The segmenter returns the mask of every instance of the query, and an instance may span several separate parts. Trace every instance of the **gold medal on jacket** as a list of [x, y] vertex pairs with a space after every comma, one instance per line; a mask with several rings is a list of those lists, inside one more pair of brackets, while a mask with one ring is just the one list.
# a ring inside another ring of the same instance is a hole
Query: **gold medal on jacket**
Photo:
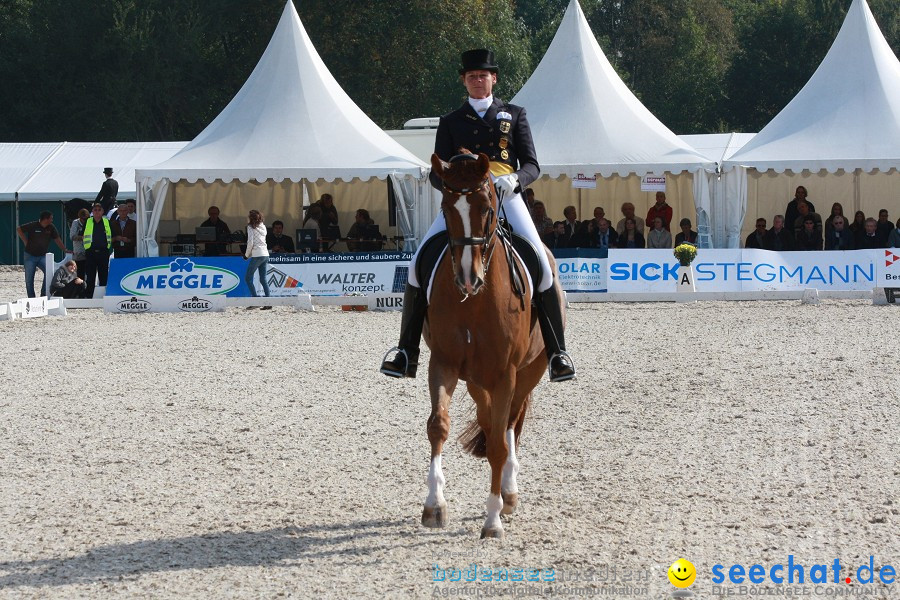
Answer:
[[505, 134], [510, 132], [510, 129], [511, 125], [509, 121], [502, 121], [499, 126], [500, 131]]
[[498, 144], [501, 149], [506, 149], [508, 146], [509, 140], [506, 138], [500, 138]]
[[509, 158], [509, 154], [508, 150], [505, 150], [505, 149], [501, 151], [500, 155], [503, 160], [508, 160]]

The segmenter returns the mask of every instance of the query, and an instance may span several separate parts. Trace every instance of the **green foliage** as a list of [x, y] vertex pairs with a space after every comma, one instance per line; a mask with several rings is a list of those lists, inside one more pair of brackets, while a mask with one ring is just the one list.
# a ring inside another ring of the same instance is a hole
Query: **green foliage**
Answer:
[[[0, 8], [0, 141], [192, 139], [226, 106], [257, 64], [283, 11], [285, 0], [2, 0]], [[631, 89], [659, 119], [679, 134], [726, 129], [756, 131], [766, 124], [803, 86], [827, 52], [851, 0], [582, 0], [581, 5], [602, 49]], [[465, 94], [457, 73], [460, 50], [487, 46], [496, 52], [501, 71], [496, 95], [508, 99], [524, 84], [554, 36], [569, 0], [454, 0], [376, 0], [366, 3], [355, 0], [295, 0], [301, 19], [324, 62], [353, 100], [383, 128], [399, 127], [408, 118], [443, 114], [461, 103]], [[895, 0], [869, 0], [874, 15], [896, 53], [900, 48], [900, 4]]]

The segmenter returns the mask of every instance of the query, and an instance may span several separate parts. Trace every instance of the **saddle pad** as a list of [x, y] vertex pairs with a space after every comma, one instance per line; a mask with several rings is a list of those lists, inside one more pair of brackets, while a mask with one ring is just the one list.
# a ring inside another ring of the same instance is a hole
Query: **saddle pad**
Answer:
[[[426, 296], [430, 304], [430, 298], [435, 274], [445, 255], [448, 247], [448, 236], [446, 232], [442, 232], [426, 241], [420, 252], [416, 266], [416, 273], [419, 283], [427, 281]], [[528, 279], [529, 288], [534, 291], [534, 281], [539, 281], [541, 276], [540, 262], [537, 256], [535, 247], [525, 238], [514, 233], [512, 233], [513, 252], [525, 267], [525, 275]], [[502, 251], [501, 247], [494, 251]]]

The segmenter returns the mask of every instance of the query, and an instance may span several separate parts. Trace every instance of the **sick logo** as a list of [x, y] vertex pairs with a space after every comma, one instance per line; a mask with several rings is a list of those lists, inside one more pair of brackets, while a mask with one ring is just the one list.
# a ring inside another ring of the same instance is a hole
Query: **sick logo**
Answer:
[[893, 253], [889, 250], [885, 250], [885, 266], [888, 267], [892, 266], [896, 262], [900, 259], [900, 257]]

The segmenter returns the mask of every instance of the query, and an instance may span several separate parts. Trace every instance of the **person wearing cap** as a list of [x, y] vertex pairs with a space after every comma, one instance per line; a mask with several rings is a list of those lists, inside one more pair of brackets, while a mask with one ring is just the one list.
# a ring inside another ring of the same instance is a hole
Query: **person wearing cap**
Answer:
[[[507, 219], [514, 231], [528, 239], [537, 250], [543, 275], [536, 285], [534, 300], [548, 358], [551, 381], [564, 381], [576, 377], [574, 365], [565, 350], [562, 310], [553, 282], [554, 273], [543, 249], [543, 244], [520, 192], [540, 176], [540, 168], [524, 108], [504, 102], [491, 93], [499, 75], [493, 52], [485, 48], [462, 52], [459, 74], [469, 96], [460, 108], [441, 117], [435, 139], [435, 155], [447, 162], [463, 148], [475, 153], [484, 153], [490, 158], [491, 173], [497, 193], [502, 199]], [[404, 301], [400, 338], [394, 359], [383, 361], [380, 372], [393, 377], [415, 377], [418, 364], [419, 345], [427, 307], [426, 295], [416, 277], [417, 252], [412, 258]], [[445, 231], [446, 225], [442, 216], [432, 224], [420, 247], [424, 247], [428, 239]], [[429, 179], [437, 190], [442, 190], [442, 180], [432, 171]]]
[[96, 198], [94, 203], [100, 203], [103, 208], [104, 214], [108, 213], [115, 205], [119, 186], [117, 181], [112, 176], [114, 170], [110, 167], [106, 167], [103, 171], [106, 177]]

